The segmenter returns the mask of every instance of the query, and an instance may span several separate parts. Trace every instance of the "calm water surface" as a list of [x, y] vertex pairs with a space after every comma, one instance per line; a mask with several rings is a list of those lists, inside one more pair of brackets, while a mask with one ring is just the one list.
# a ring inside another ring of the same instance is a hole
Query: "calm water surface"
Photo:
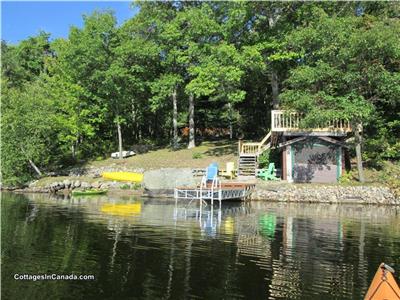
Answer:
[[[400, 207], [390, 207], [286, 204], [260, 202], [242, 203], [238, 202], [224, 203], [222, 207], [183, 202], [127, 198], [92, 197], [70, 198], [52, 198], [47, 195], [24, 195], [2, 194], [2, 299], [362, 299], [380, 262], [385, 261], [400, 272]], [[22, 281], [14, 279], [14, 274], [93, 274], [96, 280], [82, 281]]]

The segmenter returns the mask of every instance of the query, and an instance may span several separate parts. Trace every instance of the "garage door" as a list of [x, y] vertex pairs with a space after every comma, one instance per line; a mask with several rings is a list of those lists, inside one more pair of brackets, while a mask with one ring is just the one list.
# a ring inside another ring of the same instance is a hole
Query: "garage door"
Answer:
[[293, 180], [296, 182], [316, 182], [327, 183], [336, 182], [338, 178], [338, 164], [340, 147], [335, 145], [318, 140], [318, 141], [313, 140], [306, 142], [299, 142], [292, 145]]

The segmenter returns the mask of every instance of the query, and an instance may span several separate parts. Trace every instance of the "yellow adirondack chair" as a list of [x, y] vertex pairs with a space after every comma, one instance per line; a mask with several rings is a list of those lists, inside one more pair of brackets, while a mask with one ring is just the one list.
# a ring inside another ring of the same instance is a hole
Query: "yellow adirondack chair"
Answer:
[[220, 175], [226, 177], [230, 177], [228, 178], [233, 179], [234, 176], [235, 178], [236, 169], [235, 171], [235, 166], [234, 162], [227, 162], [226, 166], [226, 170], [221, 170], [221, 171]]

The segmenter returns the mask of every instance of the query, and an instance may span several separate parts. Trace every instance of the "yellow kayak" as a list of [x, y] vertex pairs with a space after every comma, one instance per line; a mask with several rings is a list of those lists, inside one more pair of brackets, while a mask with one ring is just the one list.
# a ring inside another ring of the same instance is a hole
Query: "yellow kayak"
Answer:
[[394, 270], [386, 264], [382, 263], [379, 267], [373, 279], [365, 297], [364, 300], [400, 300], [400, 289], [392, 273], [394, 273]]
[[126, 172], [106, 172], [102, 173], [102, 175], [103, 178], [112, 180], [121, 181], [141, 182], [142, 182], [143, 178], [143, 174], [142, 173]]
[[128, 216], [137, 215], [141, 213], [141, 203], [134, 203], [130, 204], [103, 204], [101, 207], [101, 211], [104, 213], [121, 216]]

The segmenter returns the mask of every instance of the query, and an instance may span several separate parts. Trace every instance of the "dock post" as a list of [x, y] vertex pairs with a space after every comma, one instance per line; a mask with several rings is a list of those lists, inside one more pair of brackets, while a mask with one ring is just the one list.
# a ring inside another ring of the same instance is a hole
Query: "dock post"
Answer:
[[222, 192], [221, 181], [219, 181], [219, 189], [218, 193], [219, 203], [219, 208], [221, 209], [222, 196]]

